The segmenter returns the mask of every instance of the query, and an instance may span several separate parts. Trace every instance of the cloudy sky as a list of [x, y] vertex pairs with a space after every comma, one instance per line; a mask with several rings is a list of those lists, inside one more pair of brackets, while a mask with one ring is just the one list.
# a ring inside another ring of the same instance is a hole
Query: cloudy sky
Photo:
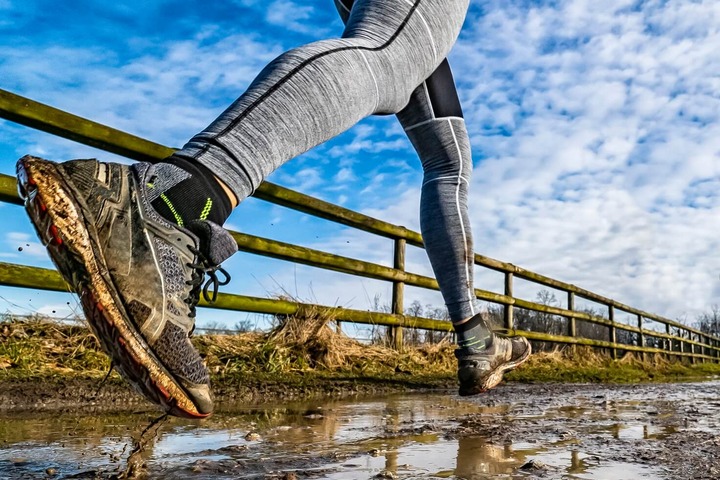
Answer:
[[[650, 312], [690, 321], [720, 300], [720, 62], [720, 1], [473, 0], [462, 34], [450, 56], [472, 141], [475, 170], [471, 186], [471, 216], [477, 252], [574, 284]], [[216, 2], [157, 0], [101, 2], [93, 1], [0, 0], [0, 87], [164, 144], [179, 146], [214, 119], [242, 91], [266, 63], [288, 48], [340, 34], [342, 26], [331, 1], [243, 0]], [[393, 117], [373, 118], [282, 167], [269, 180], [416, 230], [421, 168], [410, 146]], [[300, 299], [365, 309], [375, 296], [389, 303], [389, 285], [240, 254], [227, 263], [234, 277], [227, 291], [255, 295], [292, 294]], [[228, 221], [231, 228], [357, 258], [390, 264], [392, 243], [252, 199], [243, 204]], [[54, 159], [97, 157], [116, 161], [117, 157], [0, 120], [0, 172], [13, 174], [15, 159], [28, 152]], [[2, 204], [4, 226], [0, 246], [0, 261], [51, 266], [19, 208]], [[77, 305], [69, 296], [0, 288], [0, 310], [55, 312], [62, 316]], [[477, 287], [500, 292], [502, 276], [477, 269]], [[410, 270], [427, 275], [430, 269], [420, 250], [409, 255]], [[409, 288], [408, 299], [439, 305], [439, 295]], [[519, 283], [517, 293], [532, 300], [538, 289]]]

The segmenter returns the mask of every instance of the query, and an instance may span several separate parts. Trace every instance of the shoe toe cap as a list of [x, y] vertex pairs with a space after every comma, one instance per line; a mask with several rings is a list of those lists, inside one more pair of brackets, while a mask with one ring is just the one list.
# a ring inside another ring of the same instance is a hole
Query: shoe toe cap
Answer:
[[206, 416], [212, 414], [214, 407], [214, 402], [211, 389], [209, 385], [205, 384], [186, 388], [199, 414]]
[[182, 401], [177, 401], [173, 407], [169, 411], [170, 414], [183, 417], [192, 418], [205, 418], [212, 414], [214, 407], [214, 402], [210, 385], [206, 384], [194, 385], [189, 385], [183, 382], [183, 388], [188, 397]]

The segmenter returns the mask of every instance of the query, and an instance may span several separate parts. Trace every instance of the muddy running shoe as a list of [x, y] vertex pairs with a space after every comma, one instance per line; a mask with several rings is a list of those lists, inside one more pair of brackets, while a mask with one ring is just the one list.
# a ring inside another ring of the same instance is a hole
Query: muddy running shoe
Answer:
[[[145, 162], [130, 166], [86, 160], [55, 163], [26, 155], [17, 162], [18, 188], [32, 222], [61, 274], [79, 295], [89, 323], [116, 368], [140, 393], [174, 415], [196, 418], [206, 417], [212, 412], [213, 404], [207, 368], [188, 338], [194, 326], [195, 309], [201, 294], [211, 301], [216, 298], [218, 285], [226, 284], [230, 277], [218, 265], [235, 252], [238, 246], [228, 232], [211, 222], [195, 221], [181, 228], [165, 220], [150, 206], [160, 188], [154, 190], [156, 167]], [[218, 279], [218, 271], [225, 275], [223, 282]], [[210, 279], [203, 285], [206, 273]]]
[[510, 339], [494, 336], [491, 345], [484, 350], [479, 351], [472, 348], [460, 348], [455, 351], [458, 363], [459, 396], [468, 396], [478, 394], [493, 388], [499, 384], [504, 374], [522, 364], [529, 358], [531, 351], [530, 343], [523, 337], [514, 337]]

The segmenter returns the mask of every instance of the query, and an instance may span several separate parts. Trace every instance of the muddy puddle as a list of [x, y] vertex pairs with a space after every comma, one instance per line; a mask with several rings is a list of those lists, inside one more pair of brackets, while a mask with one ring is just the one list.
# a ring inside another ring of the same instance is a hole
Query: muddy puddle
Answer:
[[[168, 418], [145, 434], [146, 448], [131, 458], [138, 478], [165, 479], [416, 479], [557, 478], [568, 479], [591, 479], [720, 478], [720, 381], [697, 383], [645, 385], [612, 387], [587, 385], [505, 385], [481, 397], [465, 400], [450, 393], [408, 394], [378, 398], [258, 405], [222, 405], [219, 412], [210, 419], [199, 422]], [[86, 412], [3, 414], [0, 418], [0, 479], [67, 478], [117, 478], [125, 475], [136, 439], [156, 416], [153, 412], [101, 413]]]

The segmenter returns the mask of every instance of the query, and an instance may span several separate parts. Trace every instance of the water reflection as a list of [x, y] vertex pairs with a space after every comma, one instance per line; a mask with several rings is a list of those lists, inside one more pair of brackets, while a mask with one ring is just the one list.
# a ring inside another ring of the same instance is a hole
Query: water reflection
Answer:
[[[259, 478], [290, 471], [303, 472], [305, 478], [371, 478], [384, 472], [398, 477], [475, 479], [492, 478], [527, 478], [529, 472], [522, 468], [545, 468], [566, 478], [651, 478], [653, 470], [643, 466], [602, 461], [580, 448], [579, 438], [597, 436], [619, 440], [658, 440], [677, 431], [676, 425], [655, 425], [633, 414], [639, 406], [618, 403], [612, 411], [592, 400], [583, 405], [538, 406], [531, 400], [494, 406], [464, 401], [445, 395], [404, 395], [365, 400], [294, 403], [248, 408], [242, 405], [227, 405], [211, 418], [197, 423], [171, 418], [143, 453], [150, 478], [182, 478], [191, 472], [195, 478]], [[36, 478], [52, 467], [63, 477], [90, 472], [107, 478], [124, 470], [134, 439], [153, 417], [149, 414], [113, 415], [59, 415], [8, 416], [0, 419], [0, 478]], [[519, 422], [539, 426], [533, 439], [508, 435], [503, 426]], [[562, 419], [575, 418], [579, 427], [573, 431], [562, 430]], [[612, 477], [597, 477], [598, 472], [612, 471]], [[634, 477], [623, 477], [629, 471]]]
[[526, 462], [527, 457], [539, 450], [514, 450], [511, 444], [499, 446], [488, 442], [484, 437], [465, 437], [458, 439], [457, 450], [457, 461], [455, 471], [455, 475], [462, 478], [476, 478], [480, 476], [503, 474], [510, 474]]

